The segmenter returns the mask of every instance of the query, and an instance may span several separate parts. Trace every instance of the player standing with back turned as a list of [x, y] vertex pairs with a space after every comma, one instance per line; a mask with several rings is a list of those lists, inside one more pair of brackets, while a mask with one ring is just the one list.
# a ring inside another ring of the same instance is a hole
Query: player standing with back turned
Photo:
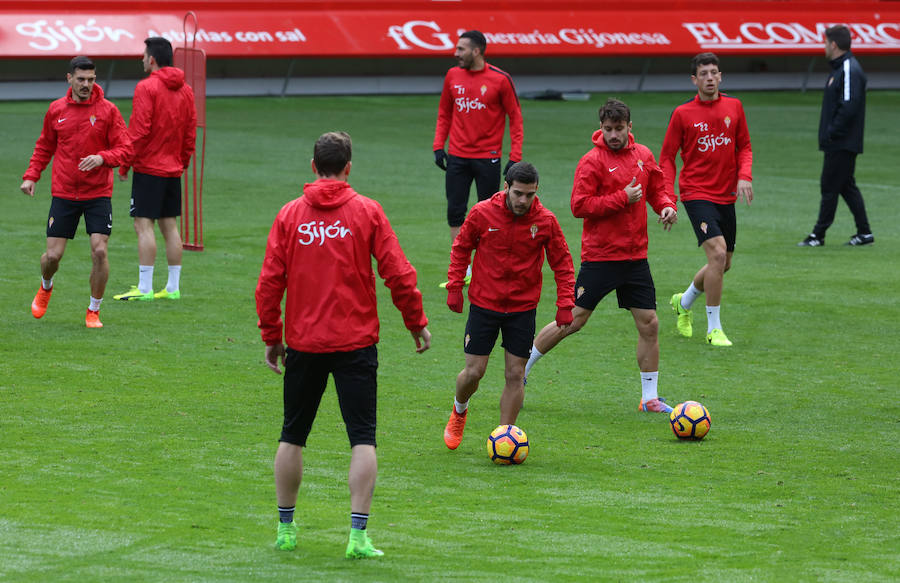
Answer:
[[717, 56], [712, 53], [700, 53], [693, 58], [691, 64], [691, 80], [698, 90], [697, 96], [674, 109], [666, 132], [660, 155], [660, 165], [665, 173], [668, 194], [674, 200], [674, 185], [676, 173], [675, 156], [680, 149], [683, 165], [679, 179], [679, 194], [693, 226], [699, 245], [703, 247], [707, 262], [695, 275], [685, 292], [673, 294], [670, 302], [677, 316], [677, 329], [682, 336], [692, 337], [692, 304], [701, 294], [706, 293], [707, 344], [724, 348], [733, 344], [724, 333], [720, 319], [720, 311], [724, 274], [730, 269], [736, 241], [736, 224], [735, 201], [740, 197], [749, 205], [753, 199], [752, 178], [752, 153], [749, 132], [741, 101], [719, 92], [722, 77]]

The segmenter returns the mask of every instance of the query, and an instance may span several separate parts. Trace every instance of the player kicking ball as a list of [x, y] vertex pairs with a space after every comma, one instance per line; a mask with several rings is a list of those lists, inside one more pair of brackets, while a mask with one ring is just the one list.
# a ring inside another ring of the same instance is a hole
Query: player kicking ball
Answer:
[[576, 169], [571, 200], [573, 215], [583, 219], [581, 266], [576, 284], [572, 325], [562, 328], [551, 322], [541, 330], [534, 342], [525, 370], [526, 377], [536, 362], [566, 337], [580, 330], [588, 320], [599, 302], [612, 291], [616, 291], [619, 307], [631, 311], [638, 333], [637, 354], [642, 390], [641, 411], [668, 413], [673, 410], [657, 393], [659, 358], [658, 325], [655, 289], [647, 259], [648, 238], [646, 201], [658, 215], [664, 229], [669, 231], [677, 219], [675, 203], [666, 193], [663, 174], [649, 149], [635, 141], [631, 131], [630, 108], [621, 101], [609, 99], [599, 111], [601, 126], [591, 137], [595, 147], [583, 156]]

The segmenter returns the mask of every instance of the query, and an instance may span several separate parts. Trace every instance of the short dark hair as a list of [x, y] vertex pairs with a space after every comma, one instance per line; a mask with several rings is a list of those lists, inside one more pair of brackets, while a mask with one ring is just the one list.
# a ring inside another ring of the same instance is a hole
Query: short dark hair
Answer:
[[77, 56], [72, 58], [70, 62], [70, 73], [74, 73], [76, 69], [85, 70], [95, 70], [96, 68], [94, 63], [89, 57], [83, 56]]
[[522, 161], [512, 164], [506, 174], [506, 183], [511, 186], [514, 182], [518, 182], [522, 184], [537, 184], [539, 180], [538, 172], [532, 164]]
[[703, 65], [713, 64], [719, 67], [719, 59], [713, 52], [706, 52], [695, 55], [691, 61], [691, 74], [696, 76], [697, 69]]
[[479, 49], [482, 55], [485, 53], [487, 42], [483, 33], [477, 30], [470, 30], [460, 34], [460, 39], [465, 38], [470, 40], [475, 47]]
[[623, 102], [614, 98], [609, 98], [603, 106], [599, 110], [599, 118], [601, 122], [607, 120], [615, 122], [621, 121], [630, 122], [630, 108]]
[[147, 55], [154, 58], [159, 67], [172, 66], [173, 60], [173, 49], [170, 41], [162, 37], [150, 37], [144, 40], [146, 47], [146, 51]]
[[352, 142], [348, 133], [341, 131], [339, 132], [328, 132], [321, 135], [315, 143], [313, 160], [318, 174], [322, 176], [335, 176], [341, 173], [351, 159], [352, 153]]
[[851, 49], [851, 34], [849, 28], [844, 25], [835, 25], [825, 30], [825, 36], [827, 40], [835, 43], [840, 50], [847, 51]]

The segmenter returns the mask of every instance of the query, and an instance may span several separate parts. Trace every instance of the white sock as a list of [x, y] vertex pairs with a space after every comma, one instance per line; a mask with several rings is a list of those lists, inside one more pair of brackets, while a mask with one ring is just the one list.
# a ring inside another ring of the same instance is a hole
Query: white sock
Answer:
[[650, 400], [658, 398], [657, 386], [658, 376], [658, 370], [653, 372], [640, 372], [642, 391], [642, 399], [645, 403]]
[[454, 398], [454, 406], [457, 413], [461, 415], [467, 410], [468, 403], [467, 402], [463, 403], [461, 403]]
[[681, 300], [681, 305], [684, 309], [689, 310], [694, 302], [703, 292], [695, 287], [692, 281], [688, 287], [682, 295]]
[[533, 344], [530, 355], [525, 367], [525, 377], [526, 379], [531, 369], [536, 363], [543, 355]]
[[138, 291], [143, 294], [152, 292], [152, 283], [154, 267], [153, 265], [145, 266], [147, 265], [139, 265], [139, 278]]
[[467, 277], [471, 278], [472, 274], [472, 268], [471, 263], [467, 268], [466, 277]]
[[166, 288], [167, 292], [173, 293], [179, 290], [180, 281], [181, 265], [168, 265], [168, 280]]
[[721, 329], [722, 327], [720, 321], [720, 306], [708, 306], [707, 304], [706, 309], [708, 322], [708, 326], [707, 335], [714, 329]]
[[48, 290], [52, 288], [53, 283], [53, 279], [51, 276], [51, 280], [47, 280], [42, 277], [41, 280], [43, 289]]
[[101, 302], [102, 302], [102, 298], [98, 299], [91, 296], [90, 299], [89, 309], [95, 312], [99, 311]]

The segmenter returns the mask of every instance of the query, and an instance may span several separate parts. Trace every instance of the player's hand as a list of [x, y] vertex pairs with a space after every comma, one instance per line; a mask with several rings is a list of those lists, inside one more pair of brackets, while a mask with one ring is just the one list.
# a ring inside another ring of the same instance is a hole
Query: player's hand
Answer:
[[121, 166], [117, 174], [118, 175], [118, 179], [122, 182], [124, 182], [128, 180], [128, 170], [124, 168], [124, 172]]
[[445, 171], [447, 170], [447, 156], [446, 152], [442, 149], [434, 150], [435, 164], [441, 169]]
[[284, 366], [285, 348], [284, 344], [279, 342], [279, 343], [271, 345], [267, 345], [265, 349], [265, 363], [274, 373], [281, 375], [282, 371], [279, 367], [279, 359], [281, 366]]
[[422, 353], [430, 348], [432, 335], [427, 329], [427, 327], [423, 327], [420, 331], [410, 331], [416, 345], [416, 353]]
[[448, 290], [447, 304], [450, 310], [457, 313], [462, 313], [463, 309], [463, 297], [462, 290], [458, 290], [452, 291]]
[[28, 195], [32, 197], [34, 196], [36, 182], [32, 180], [24, 180], [20, 187], [23, 193]]
[[78, 169], [85, 172], [90, 171], [94, 169], [103, 165], [104, 161], [102, 156], [96, 154], [87, 156], [81, 159], [79, 164]]
[[504, 180], [509, 170], [513, 165], [517, 163], [518, 162], [511, 160], [513, 159], [509, 159], [503, 171]]
[[664, 230], [669, 231], [673, 225], [677, 222], [677, 213], [675, 209], [671, 207], [664, 207], [661, 213], [657, 222], [662, 224]]
[[573, 316], [571, 308], [558, 308], [555, 319], [555, 321], [558, 327], [564, 327], [570, 325], [573, 321]]
[[753, 199], [753, 190], [751, 181], [743, 180], [738, 180], [737, 185], [737, 195], [738, 199], [743, 199], [749, 207]]
[[642, 185], [638, 183], [637, 184], [636, 175], [629, 184], [624, 189], [625, 192], [628, 198], [628, 203], [632, 204], [640, 201], [643, 195], [642, 190]]

